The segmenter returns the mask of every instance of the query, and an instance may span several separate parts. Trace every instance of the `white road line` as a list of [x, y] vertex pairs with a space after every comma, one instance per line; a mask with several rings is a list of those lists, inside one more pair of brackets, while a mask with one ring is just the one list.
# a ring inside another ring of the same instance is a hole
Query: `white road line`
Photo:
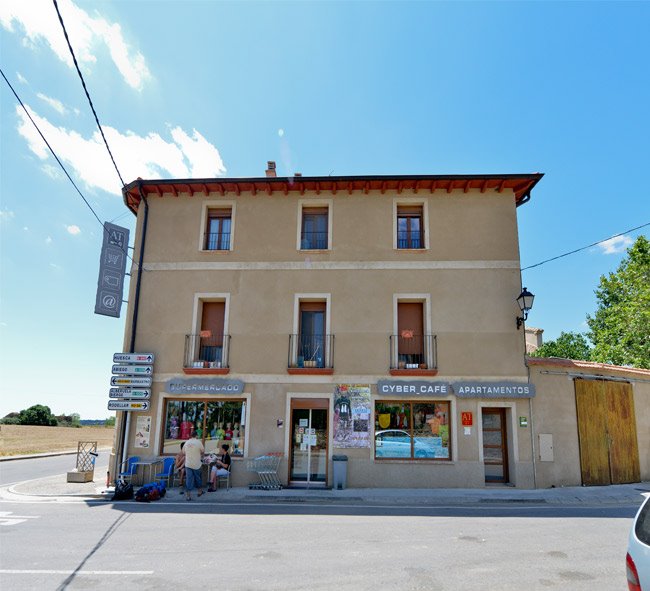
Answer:
[[35, 574], [76, 575], [152, 575], [154, 571], [94, 571], [87, 570], [83, 571], [67, 570], [24, 570], [4, 569], [0, 569], [0, 574]]

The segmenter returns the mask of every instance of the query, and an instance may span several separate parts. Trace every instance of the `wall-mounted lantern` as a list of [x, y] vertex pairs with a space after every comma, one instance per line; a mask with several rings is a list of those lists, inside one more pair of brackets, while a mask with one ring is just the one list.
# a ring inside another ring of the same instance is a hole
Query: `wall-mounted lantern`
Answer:
[[534, 295], [528, 291], [526, 287], [524, 287], [520, 295], [518, 296], [517, 301], [518, 304], [522, 313], [522, 316], [516, 318], [517, 324], [517, 329], [520, 329], [521, 326], [527, 318], [529, 311], [533, 308]]

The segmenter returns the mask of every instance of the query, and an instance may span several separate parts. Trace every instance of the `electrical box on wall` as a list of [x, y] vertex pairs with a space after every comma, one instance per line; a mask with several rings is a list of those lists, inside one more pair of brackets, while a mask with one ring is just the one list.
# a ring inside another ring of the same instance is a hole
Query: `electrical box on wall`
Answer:
[[554, 461], [553, 440], [553, 434], [539, 434], [539, 457], [540, 461], [550, 462]]

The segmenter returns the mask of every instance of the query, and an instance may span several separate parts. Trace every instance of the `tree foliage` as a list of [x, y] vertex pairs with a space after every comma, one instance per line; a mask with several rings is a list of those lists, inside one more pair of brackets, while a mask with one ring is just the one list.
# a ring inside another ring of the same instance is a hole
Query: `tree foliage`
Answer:
[[104, 425], [107, 427], [114, 427], [116, 422], [116, 417], [114, 416], [110, 416], [112, 417], [109, 417], [105, 420]]
[[56, 426], [58, 423], [56, 417], [52, 413], [48, 406], [37, 404], [19, 412], [19, 419], [21, 425], [26, 425]]
[[557, 357], [578, 360], [591, 360], [591, 348], [586, 337], [582, 333], [565, 332], [561, 332], [559, 337], [555, 340], [547, 341], [530, 355], [534, 357]]
[[627, 251], [627, 256], [623, 259], [616, 272], [601, 277], [599, 286], [596, 292], [598, 307], [594, 316], [587, 316], [587, 323], [590, 329], [588, 335], [594, 346], [592, 353], [592, 361], [650, 369], [650, 242], [643, 236], [639, 236], [635, 242]]

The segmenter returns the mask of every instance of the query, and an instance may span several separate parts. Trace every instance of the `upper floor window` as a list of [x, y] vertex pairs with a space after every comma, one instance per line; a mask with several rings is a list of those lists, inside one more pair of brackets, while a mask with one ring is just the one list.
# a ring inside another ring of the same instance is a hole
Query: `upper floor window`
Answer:
[[326, 250], [329, 246], [329, 214], [328, 207], [302, 207], [302, 214], [300, 240], [300, 250]]
[[208, 209], [207, 223], [206, 227], [204, 249], [207, 250], [230, 250], [231, 240], [232, 216], [232, 211], [230, 208]]
[[424, 224], [423, 207], [420, 205], [409, 206], [403, 205], [397, 205], [397, 234], [396, 245], [398, 249], [420, 249], [425, 248], [424, 235]]

